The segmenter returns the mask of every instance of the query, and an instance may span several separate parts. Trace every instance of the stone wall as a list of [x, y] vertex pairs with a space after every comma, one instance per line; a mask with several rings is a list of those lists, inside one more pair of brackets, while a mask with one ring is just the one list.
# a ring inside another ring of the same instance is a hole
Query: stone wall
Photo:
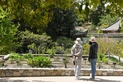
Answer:
[[[0, 77], [23, 77], [27, 76], [25, 77], [31, 76], [29, 77], [33, 76], [35, 77], [36, 76], [73, 76], [74, 74], [73, 68], [0, 68]], [[123, 70], [109, 69], [97, 69], [97, 71], [96, 75], [99, 76], [123, 76]], [[81, 69], [80, 75], [83, 76], [89, 76], [90, 74], [90, 69]]]

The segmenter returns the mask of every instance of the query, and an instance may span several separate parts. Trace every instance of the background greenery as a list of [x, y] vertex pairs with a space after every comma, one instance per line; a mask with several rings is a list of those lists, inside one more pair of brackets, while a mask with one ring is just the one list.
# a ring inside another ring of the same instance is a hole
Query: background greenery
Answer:
[[[89, 29], [92, 29], [88, 32], [92, 31], [97, 33], [99, 31], [95, 28], [100, 27], [104, 28], [113, 23], [120, 18], [122, 19], [123, 13], [123, 9], [122, 11], [123, 5], [123, 0], [113, 0], [115, 1], [109, 0], [18, 0], [1, 0], [0, 3], [0, 54], [8, 54], [12, 52], [22, 53], [26, 53], [30, 51], [31, 49], [34, 54], [47, 53], [70, 53], [70, 49], [72, 46], [74, 41], [77, 36], [73, 35], [75, 34], [75, 27], [78, 26], [82, 26], [85, 24], [91, 24]], [[111, 41], [109, 44], [108, 42], [104, 44], [100, 39], [98, 44], [102, 47], [99, 48], [99, 52], [105, 54], [109, 54], [107, 53], [119, 55], [123, 56], [122, 55], [122, 42], [119, 43]], [[89, 46], [88, 43], [83, 44], [84, 47], [83, 54], [88, 54], [88, 50]], [[121, 32], [122, 30], [122, 21], [121, 23]], [[113, 50], [114, 48], [118, 51]], [[108, 45], [110, 46], [105, 46]]]

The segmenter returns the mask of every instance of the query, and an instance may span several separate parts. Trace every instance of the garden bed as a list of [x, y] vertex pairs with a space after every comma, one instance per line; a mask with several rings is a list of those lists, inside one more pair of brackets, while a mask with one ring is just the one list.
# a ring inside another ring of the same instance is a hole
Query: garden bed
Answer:
[[[33, 76], [73, 76], [74, 74], [74, 66], [72, 60], [73, 60], [71, 56], [67, 57], [68, 61], [67, 63], [67, 67], [65, 69], [64, 61], [65, 57], [63, 56], [56, 56], [52, 58], [50, 58], [52, 62], [52, 66], [50, 67], [33, 67], [29, 65], [28, 66], [27, 60], [21, 60], [20, 63], [22, 64], [18, 65], [17, 64], [15, 60], [13, 64], [12, 65], [10, 60], [6, 60], [3, 67], [2, 65], [0, 68], [0, 76], [3, 77], [18, 77]], [[117, 63], [116, 64], [114, 67], [113, 63], [114, 62], [108, 59], [109, 60], [108, 63], [105, 63], [101, 62], [100, 66], [100, 70], [99, 68], [99, 64], [97, 61], [97, 75], [104, 76], [122, 76], [123, 74], [123, 66], [122, 66]], [[87, 60], [86, 58], [86, 60], [82, 59], [82, 62], [80, 75], [85, 76], [89, 76], [90, 74], [90, 64]]]
[[[12, 65], [10, 60], [6, 60], [4, 64], [5, 65], [0, 68], [32, 68], [32, 67], [28, 65], [26, 59], [24, 62], [24, 60], [20, 62], [22, 64], [18, 66], [17, 65], [15, 60], [13, 64]], [[49, 68], [65, 68], [65, 66], [63, 62], [63, 58], [65, 57], [53, 57], [55, 58], [51, 58], [52, 62], [52, 67]], [[114, 61], [109, 60], [108, 64], [104, 63], [101, 62], [100, 69], [123, 69], [123, 66], [122, 66], [117, 63], [116, 64], [114, 67], [113, 62]], [[83, 58], [81, 68], [90, 68], [90, 64], [86, 59], [86, 62]], [[69, 62], [67, 64], [67, 68], [73, 68], [74, 66], [72, 61], [72, 57], [69, 57]], [[99, 68], [99, 64], [97, 61], [97, 68]], [[34, 68], [36, 68], [35, 66]]]

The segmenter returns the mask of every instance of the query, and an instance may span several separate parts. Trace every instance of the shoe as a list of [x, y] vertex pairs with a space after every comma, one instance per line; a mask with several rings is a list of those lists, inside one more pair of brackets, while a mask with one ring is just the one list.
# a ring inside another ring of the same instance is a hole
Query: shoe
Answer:
[[90, 80], [95, 80], [95, 78], [90, 78]]
[[75, 76], [75, 79], [78, 80], [80, 79], [79, 76]]

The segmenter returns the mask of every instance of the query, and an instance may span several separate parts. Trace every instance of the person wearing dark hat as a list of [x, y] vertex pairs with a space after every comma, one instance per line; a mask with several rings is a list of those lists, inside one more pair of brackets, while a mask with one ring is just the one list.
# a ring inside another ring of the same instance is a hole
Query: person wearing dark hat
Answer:
[[74, 70], [75, 78], [78, 79], [79, 79], [79, 74], [81, 70], [81, 66], [82, 58], [82, 50], [81, 39], [79, 38], [77, 39], [76, 39], [75, 43], [72, 48], [71, 51], [71, 53], [73, 57], [74, 66]]
[[88, 61], [90, 62], [91, 66], [91, 74], [92, 72], [91, 77], [90, 79], [95, 79], [96, 71], [96, 64], [97, 56], [98, 48], [98, 44], [95, 37], [91, 37], [89, 42], [90, 46], [89, 54]]

